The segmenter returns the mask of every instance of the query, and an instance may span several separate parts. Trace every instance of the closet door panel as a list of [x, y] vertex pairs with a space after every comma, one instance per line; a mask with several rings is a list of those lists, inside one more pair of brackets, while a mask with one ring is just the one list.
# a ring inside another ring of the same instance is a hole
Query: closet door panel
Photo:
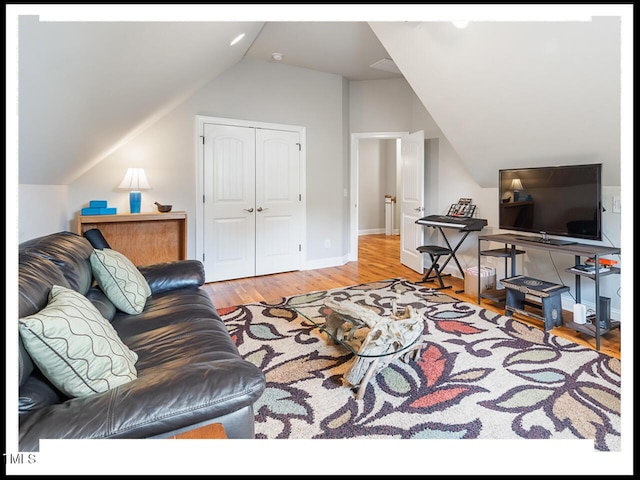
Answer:
[[299, 269], [301, 262], [301, 187], [300, 183], [301, 167], [300, 139], [298, 132], [258, 129], [256, 135], [256, 276]]
[[205, 253], [204, 262], [208, 279], [214, 281], [253, 276], [255, 271], [255, 129], [242, 127], [208, 124], [205, 126], [204, 151], [204, 223]]

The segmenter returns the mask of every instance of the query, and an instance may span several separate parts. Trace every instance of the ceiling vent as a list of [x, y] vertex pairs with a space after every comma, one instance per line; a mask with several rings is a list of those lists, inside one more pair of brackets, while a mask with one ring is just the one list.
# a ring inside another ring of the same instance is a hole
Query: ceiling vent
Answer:
[[390, 59], [384, 58], [370, 65], [371, 68], [394, 73], [401, 74], [401, 73], [396, 64]]

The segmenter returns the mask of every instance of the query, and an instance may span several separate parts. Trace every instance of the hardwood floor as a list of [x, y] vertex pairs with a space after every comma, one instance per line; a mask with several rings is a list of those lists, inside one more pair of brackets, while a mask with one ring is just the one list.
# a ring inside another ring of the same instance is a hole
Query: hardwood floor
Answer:
[[[359, 236], [358, 262], [349, 262], [343, 266], [311, 270], [290, 272], [263, 276], [208, 283], [204, 286], [218, 309], [243, 304], [264, 301], [276, 301], [280, 298], [313, 291], [330, 289], [394, 278], [401, 278], [415, 282], [422, 279], [422, 275], [415, 272], [400, 263], [400, 251], [399, 236], [380, 235]], [[620, 359], [620, 329], [615, 329], [601, 336], [600, 343], [600, 352]], [[595, 349], [596, 343], [594, 338], [564, 327], [555, 327], [552, 333], [588, 347]], [[454, 288], [443, 291], [453, 297], [477, 305], [477, 296], [454, 292], [464, 289], [463, 279], [450, 276], [444, 278], [446, 284], [452, 284]], [[481, 306], [490, 310], [504, 314], [504, 306], [483, 298]], [[543, 329], [543, 323], [517, 314], [514, 316], [527, 324]], [[569, 320], [572, 316], [572, 312], [564, 311], [563, 317]]]

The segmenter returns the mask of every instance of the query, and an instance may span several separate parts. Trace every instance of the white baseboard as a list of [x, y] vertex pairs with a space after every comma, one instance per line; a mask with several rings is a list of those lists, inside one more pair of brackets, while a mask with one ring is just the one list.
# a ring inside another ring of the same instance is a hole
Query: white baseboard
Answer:
[[385, 228], [376, 228], [378, 229], [373, 229], [359, 230], [358, 233], [359, 237], [361, 235], [381, 234], [385, 233]]
[[326, 258], [314, 260], [309, 260], [305, 261], [303, 266], [302, 266], [301, 270], [310, 270], [340, 266], [347, 264], [349, 260], [348, 255], [345, 255], [341, 257], [336, 257]]

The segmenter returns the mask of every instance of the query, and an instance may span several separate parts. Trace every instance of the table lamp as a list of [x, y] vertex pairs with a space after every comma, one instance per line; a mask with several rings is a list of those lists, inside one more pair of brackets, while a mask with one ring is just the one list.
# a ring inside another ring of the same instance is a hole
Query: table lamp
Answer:
[[514, 202], [518, 202], [519, 200], [519, 192], [524, 189], [521, 181], [519, 178], [516, 178], [512, 180], [511, 188], [513, 191]]
[[130, 213], [140, 213], [141, 203], [141, 190], [151, 188], [146, 177], [145, 172], [143, 168], [128, 168], [124, 178], [118, 188], [130, 190]]

